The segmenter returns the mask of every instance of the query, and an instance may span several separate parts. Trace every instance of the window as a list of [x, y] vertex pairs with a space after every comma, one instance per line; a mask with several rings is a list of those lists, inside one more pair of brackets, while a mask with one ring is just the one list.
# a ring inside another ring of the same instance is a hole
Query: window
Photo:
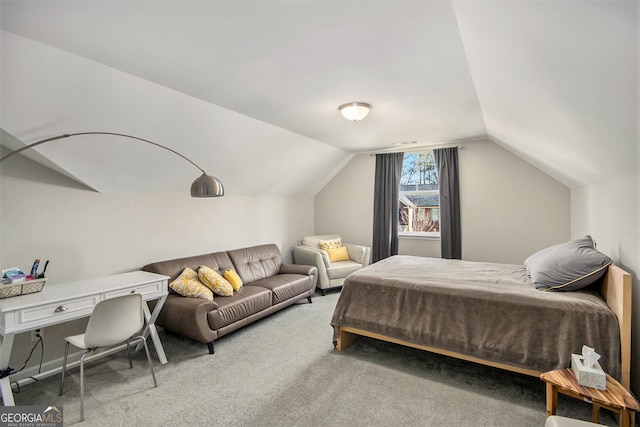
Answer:
[[439, 183], [438, 174], [432, 151], [415, 153], [406, 153], [404, 157], [399, 196], [399, 228], [399, 236], [430, 236], [439, 237], [440, 233], [439, 214]]

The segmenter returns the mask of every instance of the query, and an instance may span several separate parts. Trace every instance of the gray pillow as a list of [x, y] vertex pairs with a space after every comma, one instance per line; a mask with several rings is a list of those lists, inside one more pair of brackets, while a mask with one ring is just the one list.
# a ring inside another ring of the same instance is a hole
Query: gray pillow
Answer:
[[524, 264], [535, 288], [544, 291], [572, 291], [581, 289], [599, 280], [605, 273], [607, 268], [613, 261], [595, 248], [595, 244], [591, 236], [587, 235], [586, 237], [546, 248], [530, 256], [525, 260]]

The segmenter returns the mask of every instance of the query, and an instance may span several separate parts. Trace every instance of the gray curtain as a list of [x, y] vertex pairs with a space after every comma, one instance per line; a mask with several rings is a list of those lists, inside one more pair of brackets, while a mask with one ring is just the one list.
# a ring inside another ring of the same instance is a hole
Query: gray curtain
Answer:
[[382, 259], [398, 254], [398, 217], [399, 189], [403, 163], [404, 153], [376, 154], [374, 198], [373, 232], [372, 253], [372, 262], [376, 262]]
[[440, 204], [441, 257], [449, 259], [461, 259], [461, 235], [460, 212], [459, 182], [458, 173], [458, 153], [457, 146], [452, 148], [434, 149], [434, 158], [438, 169], [439, 181]]

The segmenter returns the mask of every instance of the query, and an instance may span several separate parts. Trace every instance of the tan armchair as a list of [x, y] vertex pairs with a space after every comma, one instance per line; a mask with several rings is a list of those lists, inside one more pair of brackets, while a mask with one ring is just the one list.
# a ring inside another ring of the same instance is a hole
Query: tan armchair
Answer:
[[349, 274], [358, 270], [370, 264], [370, 247], [342, 242], [342, 246], [346, 247], [349, 256], [349, 260], [331, 262], [328, 253], [320, 248], [320, 242], [330, 240], [341, 239], [340, 235], [312, 235], [303, 237], [300, 245], [293, 247], [293, 259], [295, 264], [299, 264], [316, 266], [319, 272], [317, 287], [324, 297], [328, 289], [337, 288], [341, 287], [345, 279]]

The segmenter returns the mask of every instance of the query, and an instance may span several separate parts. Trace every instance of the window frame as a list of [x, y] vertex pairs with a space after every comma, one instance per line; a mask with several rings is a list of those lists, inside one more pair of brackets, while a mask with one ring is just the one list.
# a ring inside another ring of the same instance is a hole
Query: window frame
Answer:
[[[407, 239], [441, 240], [441, 231], [436, 231], [427, 232], [421, 231], [400, 231], [401, 224], [400, 223], [400, 218], [398, 218], [399, 230], [397, 234], [398, 238]], [[403, 195], [410, 194], [439, 194], [439, 178], [438, 181], [438, 190], [427, 190], [421, 191], [417, 190], [411, 191], [402, 191], [401, 189], [403, 184], [400, 184], [401, 186], [399, 190], [398, 205], [398, 209], [400, 209], [400, 200]], [[405, 157], [408, 154], [424, 154], [433, 153], [433, 150], [421, 150], [419, 151], [405, 153]], [[438, 222], [440, 217], [440, 206], [438, 203]], [[403, 160], [403, 171], [404, 169], [404, 158]], [[399, 211], [397, 215], [401, 215]], [[407, 185], [414, 185], [412, 184], [404, 184]]]

